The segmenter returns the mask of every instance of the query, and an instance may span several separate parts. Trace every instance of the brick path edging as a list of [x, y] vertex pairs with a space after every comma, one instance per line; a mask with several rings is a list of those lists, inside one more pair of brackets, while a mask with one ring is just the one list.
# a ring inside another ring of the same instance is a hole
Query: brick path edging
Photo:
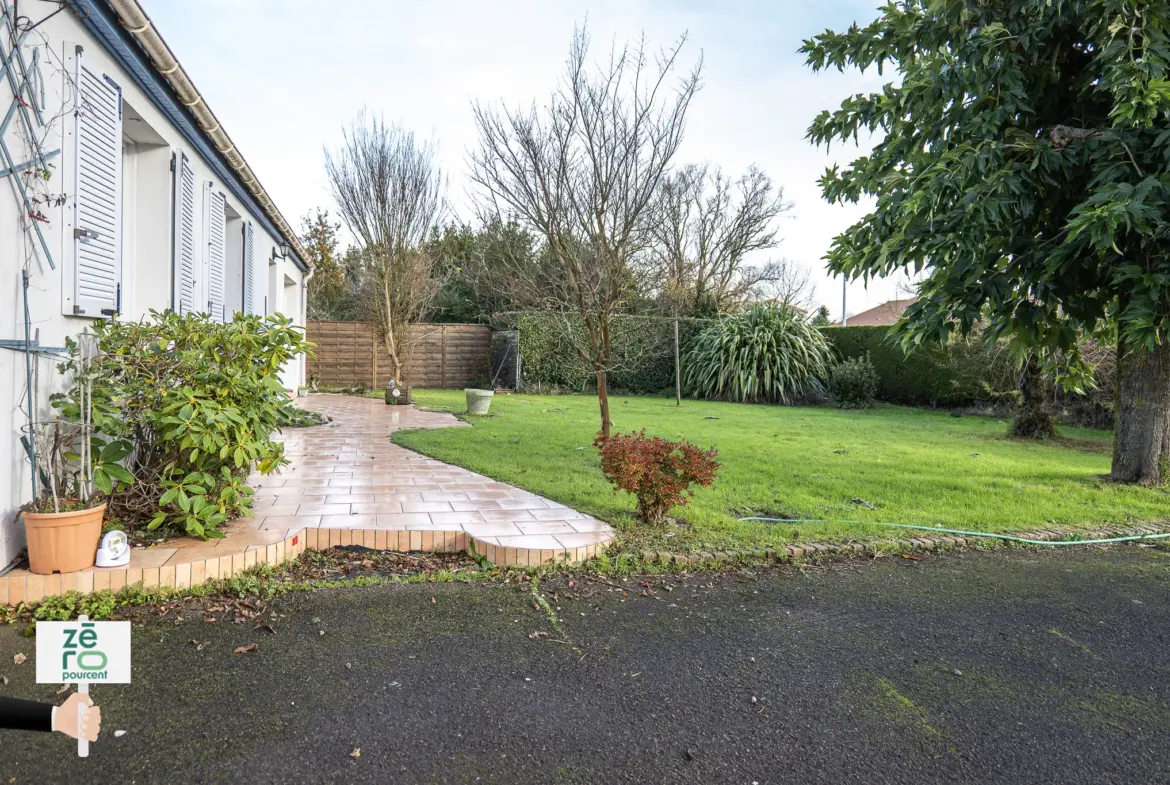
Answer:
[[[891, 551], [910, 552], [966, 548], [979, 544], [987, 546], [1026, 545], [1003, 539], [950, 535], [936, 536], [924, 531], [927, 536], [907, 538], [882, 539], [848, 543], [804, 543], [779, 549], [767, 548], [721, 551], [715, 550], [696, 553], [681, 553], [662, 550], [642, 550], [640, 559], [642, 564], [713, 565], [739, 561], [750, 562], [771, 562], [796, 561], [811, 558], [849, 558], [865, 554]], [[1008, 533], [1015, 537], [1053, 542], [1065, 540], [1070, 534], [1076, 534], [1078, 540], [1085, 540], [1156, 534], [1170, 530], [1170, 526], [1162, 527], [1146, 525], [1079, 532], [1047, 530]], [[1169, 538], [1151, 542], [1168, 542]]]

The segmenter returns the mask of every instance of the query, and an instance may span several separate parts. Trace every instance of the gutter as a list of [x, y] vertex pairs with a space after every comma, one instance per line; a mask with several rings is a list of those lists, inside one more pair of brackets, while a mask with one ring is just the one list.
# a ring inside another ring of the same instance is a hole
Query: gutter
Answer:
[[311, 271], [311, 258], [304, 249], [298, 236], [280, 212], [181, 66], [137, 0], [105, 0], [115, 12], [121, 24], [147, 54], [153, 67], [169, 84], [182, 104], [187, 108], [198, 124], [200, 129], [213, 143], [216, 149], [238, 176], [242, 184], [254, 197], [300, 260]]

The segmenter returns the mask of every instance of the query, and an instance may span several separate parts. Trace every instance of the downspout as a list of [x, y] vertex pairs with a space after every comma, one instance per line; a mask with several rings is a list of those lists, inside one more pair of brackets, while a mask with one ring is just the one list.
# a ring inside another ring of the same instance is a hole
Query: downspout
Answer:
[[[309, 283], [316, 271], [315, 265], [310, 263], [308, 275], [303, 277], [302, 282], [301, 312], [306, 338], [308, 321], [307, 302], [308, 297], [307, 292]], [[308, 384], [307, 361], [307, 355], [302, 355], [301, 362], [301, 372], [298, 384], [302, 386]]]
[[255, 175], [187, 75], [137, 0], [105, 0], [116, 13], [124, 28], [133, 36], [150, 58], [157, 72], [167, 80], [183, 105], [189, 109], [204, 133], [208, 136], [247, 189], [257, 200], [305, 265], [311, 267], [309, 258], [295, 233], [284, 218], [259, 182]]

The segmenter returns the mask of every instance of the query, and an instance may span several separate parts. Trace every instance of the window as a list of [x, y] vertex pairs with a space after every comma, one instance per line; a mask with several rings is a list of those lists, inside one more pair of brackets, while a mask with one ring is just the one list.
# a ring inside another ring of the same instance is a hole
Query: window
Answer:
[[74, 285], [72, 314], [89, 316], [112, 316], [118, 312], [120, 304], [122, 241], [122, 98], [120, 86], [107, 75], [95, 73], [82, 65], [80, 49], [76, 55], [78, 103], [75, 115], [74, 208]]

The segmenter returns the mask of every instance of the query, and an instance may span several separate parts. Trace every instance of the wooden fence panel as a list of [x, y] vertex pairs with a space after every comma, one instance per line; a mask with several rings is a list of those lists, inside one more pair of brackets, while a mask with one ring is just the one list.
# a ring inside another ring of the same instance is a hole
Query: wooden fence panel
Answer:
[[[407, 362], [405, 372], [407, 383], [414, 387], [458, 389], [477, 379], [489, 380], [491, 373], [491, 330], [487, 325], [469, 324], [416, 324], [408, 332]], [[315, 357], [308, 361], [308, 375], [318, 377], [322, 386], [343, 386], [384, 387], [390, 379], [391, 369], [388, 356], [374, 336], [374, 329], [367, 323], [309, 321], [307, 339], [316, 344]]]

